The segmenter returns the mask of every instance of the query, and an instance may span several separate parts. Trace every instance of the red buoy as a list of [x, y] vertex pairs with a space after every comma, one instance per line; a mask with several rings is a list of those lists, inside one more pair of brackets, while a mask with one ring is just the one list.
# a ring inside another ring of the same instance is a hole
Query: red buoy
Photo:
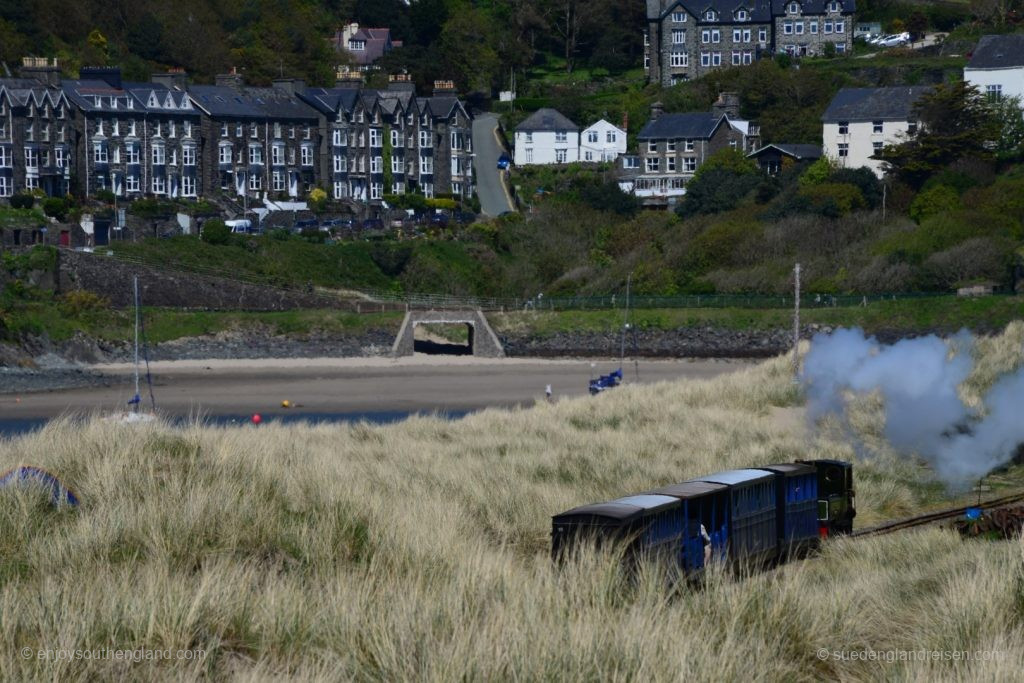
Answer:
[[261, 415], [257, 413], [252, 416], [251, 421], [252, 419], [253, 424], [260, 424], [262, 420]]

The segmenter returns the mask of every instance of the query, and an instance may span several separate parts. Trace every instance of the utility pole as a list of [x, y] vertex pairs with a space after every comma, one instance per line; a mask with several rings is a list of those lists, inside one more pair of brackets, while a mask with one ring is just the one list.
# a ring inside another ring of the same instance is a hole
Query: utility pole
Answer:
[[794, 271], [795, 281], [794, 329], [793, 330], [793, 384], [799, 384], [799, 353], [800, 331], [800, 307], [801, 285], [800, 277], [801, 271], [800, 263], [796, 263]]

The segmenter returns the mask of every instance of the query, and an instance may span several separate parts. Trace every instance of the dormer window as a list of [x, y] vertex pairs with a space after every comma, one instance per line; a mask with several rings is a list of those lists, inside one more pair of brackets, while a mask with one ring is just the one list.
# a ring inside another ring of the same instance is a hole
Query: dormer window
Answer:
[[129, 109], [133, 109], [134, 107], [134, 103], [132, 99], [131, 98], [127, 98], [127, 108]]
[[795, 2], [791, 2], [788, 6], [787, 10], [789, 14], [800, 14], [800, 7], [799, 3]]
[[687, 14], [684, 12], [678, 12], [672, 12], [671, 19], [673, 23], [685, 23], [687, 19]]
[[[55, 109], [56, 116], [59, 120], [65, 118], [64, 106], [57, 106]], [[0, 113], [3, 113], [2, 109], [2, 105], [0, 105]]]
[[834, 1], [829, 4], [829, 11], [832, 12], [839, 12], [841, 7], [840, 3]]
[[116, 109], [118, 108], [118, 104], [117, 99], [116, 97], [111, 97], [110, 100], [110, 108], [112, 109]]
[[713, 10], [710, 9], [705, 12], [704, 17], [706, 21], [713, 21], [717, 20], [717, 13]]
[[95, 98], [94, 96], [94, 105], [97, 109], [102, 107], [102, 99], [100, 96], [96, 96]]
[[748, 21], [748, 15], [747, 11], [743, 9], [740, 9], [735, 12], [735, 17], [736, 21]]
[[362, 40], [358, 40], [350, 39], [348, 44], [349, 50], [356, 51], [364, 51], [366, 47], [366, 41]]

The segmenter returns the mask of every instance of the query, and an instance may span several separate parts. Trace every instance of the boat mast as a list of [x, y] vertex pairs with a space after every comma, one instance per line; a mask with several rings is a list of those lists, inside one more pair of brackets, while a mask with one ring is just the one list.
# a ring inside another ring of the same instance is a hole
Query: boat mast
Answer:
[[136, 275], [133, 280], [135, 316], [134, 327], [134, 383], [135, 387], [134, 400], [134, 412], [138, 413], [140, 400], [139, 383], [139, 301], [138, 278]]

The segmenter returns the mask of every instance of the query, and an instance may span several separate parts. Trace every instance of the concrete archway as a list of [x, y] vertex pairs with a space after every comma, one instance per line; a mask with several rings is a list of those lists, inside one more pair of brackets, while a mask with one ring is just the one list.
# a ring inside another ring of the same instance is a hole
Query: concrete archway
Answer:
[[473, 356], [491, 358], [499, 358], [505, 355], [500, 342], [480, 310], [471, 310], [467, 311], [411, 311], [407, 312], [392, 349], [392, 356], [412, 356], [415, 348], [415, 326], [422, 324], [465, 324], [468, 328], [469, 345]]

